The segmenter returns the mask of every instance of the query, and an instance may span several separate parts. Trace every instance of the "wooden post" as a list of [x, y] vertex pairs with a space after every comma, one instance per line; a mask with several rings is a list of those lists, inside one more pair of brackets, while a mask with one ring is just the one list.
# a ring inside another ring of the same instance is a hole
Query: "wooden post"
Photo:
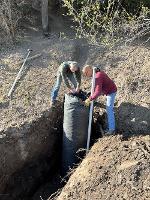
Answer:
[[42, 23], [43, 33], [46, 34], [48, 33], [48, 0], [41, 0], [41, 9], [42, 19]]

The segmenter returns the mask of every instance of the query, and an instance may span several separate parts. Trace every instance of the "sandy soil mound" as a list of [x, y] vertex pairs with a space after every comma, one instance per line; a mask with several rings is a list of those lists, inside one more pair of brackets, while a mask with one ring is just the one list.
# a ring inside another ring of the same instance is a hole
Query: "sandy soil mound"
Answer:
[[70, 178], [66, 186], [65, 186], [57, 200], [73, 200], [71, 199], [80, 200], [100, 200], [98, 199], [105, 200], [107, 199], [112, 200], [148, 200], [150, 196], [150, 136], [142, 136], [130, 138], [130, 139], [125, 141], [119, 136], [115, 136], [105, 137], [99, 140], [92, 148], [88, 155]]

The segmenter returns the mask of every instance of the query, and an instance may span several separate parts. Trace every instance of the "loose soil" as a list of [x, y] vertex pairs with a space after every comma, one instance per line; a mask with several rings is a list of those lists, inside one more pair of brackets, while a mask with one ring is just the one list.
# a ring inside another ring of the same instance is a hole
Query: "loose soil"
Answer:
[[[57, 69], [60, 63], [66, 60], [77, 60], [82, 68], [85, 63], [102, 67], [116, 83], [118, 90], [115, 105], [115, 109], [117, 133], [122, 136], [104, 137], [98, 141], [73, 175], [64, 189], [58, 199], [94, 199], [138, 199], [147, 200], [150, 195], [149, 175], [150, 163], [150, 146], [149, 148], [150, 141], [149, 137], [150, 129], [150, 99], [149, 95], [150, 89], [150, 57], [149, 44], [143, 45], [138, 44], [126, 47], [122, 46], [115, 49], [113, 51], [99, 47], [88, 46], [85, 42], [69, 39], [61, 38], [58, 33], [52, 35], [48, 38], [43, 38], [42, 34], [38, 30], [34, 29], [23, 37], [21, 43], [9, 49], [3, 48], [1, 52], [0, 65], [0, 110], [1, 114], [0, 123], [0, 141], [8, 138], [11, 133], [6, 131], [9, 128], [18, 128], [29, 122], [32, 123], [35, 119], [40, 117], [42, 113], [50, 109], [50, 92], [55, 82]], [[26, 56], [28, 47], [33, 49], [32, 55], [42, 54], [40, 57], [27, 63], [23, 75], [18, 83], [11, 99], [8, 99], [7, 95], [16, 76], [21, 66], [16, 64]], [[97, 101], [98, 103], [95, 108], [94, 117], [104, 128], [106, 125], [106, 120], [104, 120], [105, 112], [105, 97], [99, 97]], [[83, 90], [90, 91], [90, 80], [83, 78], [82, 85]], [[58, 100], [62, 102], [64, 93], [66, 92], [65, 87], [62, 86]]]
[[122, 136], [111, 136], [105, 137], [101, 139], [93, 146], [91, 150], [87, 156], [75, 171], [62, 191], [60, 195], [56, 200], [70, 200], [74, 199], [79, 200], [100, 200], [98, 199], [105, 200], [107, 199], [112, 200], [148, 200], [150, 196], [150, 136], [145, 136], [133, 137], [128, 140], [123, 140]]

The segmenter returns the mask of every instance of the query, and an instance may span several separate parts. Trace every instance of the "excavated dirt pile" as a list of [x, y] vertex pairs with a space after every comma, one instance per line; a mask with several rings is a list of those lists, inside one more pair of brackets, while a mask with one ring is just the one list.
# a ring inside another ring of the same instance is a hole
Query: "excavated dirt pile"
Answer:
[[70, 178], [67, 184], [63, 189], [60, 195], [56, 200], [91, 200], [107, 200], [105, 199], [114, 200], [148, 200], [150, 196], [150, 135], [144, 136], [132, 137], [125, 140], [121, 136], [117, 136], [111, 136], [105, 137], [101, 139], [94, 145], [89, 153]]

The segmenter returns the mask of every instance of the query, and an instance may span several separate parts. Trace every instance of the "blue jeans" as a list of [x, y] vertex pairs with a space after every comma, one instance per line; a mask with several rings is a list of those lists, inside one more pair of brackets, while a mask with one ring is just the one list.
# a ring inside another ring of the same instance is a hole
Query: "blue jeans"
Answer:
[[107, 97], [106, 108], [108, 120], [108, 127], [109, 131], [111, 131], [115, 130], [115, 119], [114, 112], [113, 107], [114, 109], [114, 104], [116, 93], [117, 92], [113, 93], [112, 93], [106, 96]]
[[[54, 88], [52, 89], [51, 96], [51, 100], [53, 103], [56, 99], [58, 95], [59, 90], [62, 82], [62, 77], [60, 73], [57, 74], [57, 78]], [[73, 73], [69, 73], [71, 74], [67, 74], [69, 75], [67, 76], [70, 81], [74, 87], [75, 89], [77, 86], [77, 82], [76, 81]]]

